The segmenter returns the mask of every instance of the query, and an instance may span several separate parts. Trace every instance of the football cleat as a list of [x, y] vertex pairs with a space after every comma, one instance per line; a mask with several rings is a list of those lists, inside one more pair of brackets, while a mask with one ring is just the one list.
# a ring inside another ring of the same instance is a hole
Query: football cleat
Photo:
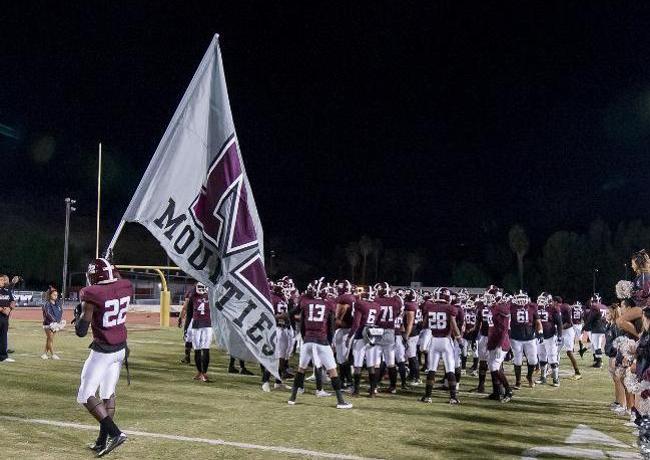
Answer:
[[60, 360], [60, 357], [58, 355], [54, 354], [52, 354], [51, 357], [52, 360]]
[[327, 397], [332, 396], [332, 394], [324, 390], [317, 390], [315, 393], [316, 396], [319, 397]]
[[514, 390], [520, 390], [521, 388], [521, 384], [522, 383], [518, 382], [514, 384], [512, 388]]
[[391, 386], [387, 388], [386, 392], [392, 394], [396, 394], [397, 392], [396, 387], [392, 386]]
[[292, 400], [288, 400], [287, 403], [289, 405], [296, 405], [296, 401]]
[[428, 397], [424, 396], [420, 398], [420, 401], [424, 403], [432, 403], [433, 401], [431, 397]]
[[540, 384], [546, 384], [546, 377], [542, 377], [536, 381], [534, 382], [539, 385]]
[[552, 386], [555, 387], [559, 387], [560, 385], [560, 380], [558, 379], [553, 379], [553, 381]]
[[506, 403], [512, 400], [513, 396], [512, 392], [506, 392], [504, 396], [501, 400], [502, 403]]
[[403, 384], [401, 384], [401, 389], [404, 390], [409, 390], [412, 388], [408, 385], [410, 384], [405, 383]]
[[453, 397], [451, 399], [450, 397], [449, 404], [452, 405], [456, 405], [460, 404], [460, 402], [457, 398]]
[[414, 379], [409, 382], [409, 385], [416, 386], [418, 386], [422, 384], [422, 381], [419, 379]]
[[128, 438], [124, 433], [120, 433], [118, 436], [112, 437], [109, 436], [105, 445], [104, 448], [97, 453], [97, 457], [101, 457], [109, 453], [118, 447], [125, 442]]
[[486, 399], [498, 401], [502, 400], [501, 399], [501, 395], [497, 393], [492, 393], [488, 395]]
[[304, 387], [302, 388], [298, 388], [297, 393], [300, 394], [304, 394], [305, 390]]
[[528, 384], [529, 388], [534, 388], [536, 384], [534, 380], [532, 379], [527, 379]]
[[304, 381], [315, 381], [316, 378], [314, 373], [312, 373], [312, 375], [308, 377], [304, 378]]
[[197, 373], [193, 378], [193, 380], [201, 380], [202, 373], [201, 375], [201, 373]]
[[477, 377], [478, 375], [478, 370], [476, 369], [471, 369], [471, 372], [468, 373], [473, 377]]
[[255, 375], [247, 369], [248, 368], [242, 367], [239, 373], [242, 375]]
[[191, 363], [189, 358], [184, 358], [180, 360], [180, 363], [183, 364], [189, 364]]
[[262, 384], [262, 388], [261, 386], [263, 392], [267, 392], [267, 393], [271, 391], [270, 385], [268, 381]]
[[239, 371], [233, 366], [232, 366], [228, 368], [228, 373], [235, 374], [239, 374]]
[[570, 376], [570, 380], [577, 381], [582, 379], [582, 375], [578, 373], [576, 374], [574, 374], [571, 378]]
[[41, 356], [41, 359], [46, 360], [50, 359], [49, 358], [49, 355], [48, 357], [47, 353], [43, 353]]
[[88, 448], [96, 453], [98, 453], [105, 448], [105, 444], [101, 444], [96, 440], [95, 442], [88, 444], [87, 445]]
[[274, 383], [274, 384], [273, 388], [276, 389], [286, 390], [290, 389], [286, 384], [282, 383]]
[[342, 403], [338, 403], [336, 407], [338, 409], [349, 409], [353, 407], [354, 406], [350, 403], [346, 402]]

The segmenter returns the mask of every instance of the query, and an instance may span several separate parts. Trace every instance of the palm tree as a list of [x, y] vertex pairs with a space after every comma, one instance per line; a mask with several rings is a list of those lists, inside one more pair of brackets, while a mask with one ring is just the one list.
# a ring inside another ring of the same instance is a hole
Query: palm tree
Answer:
[[523, 263], [523, 259], [529, 248], [529, 240], [523, 227], [517, 224], [509, 230], [509, 242], [511, 250], [516, 253], [519, 277], [520, 289], [523, 289], [523, 271], [524, 267]]
[[354, 283], [355, 277], [355, 272], [360, 260], [359, 249], [358, 243], [354, 242], [350, 242], [346, 248], [345, 252], [348, 263], [350, 266], [350, 281]]
[[383, 249], [383, 245], [381, 239], [373, 239], [372, 254], [374, 261], [374, 278], [375, 282], [379, 282], [379, 268], [380, 256]]
[[415, 281], [415, 276], [418, 270], [421, 268], [425, 261], [422, 251], [418, 249], [412, 252], [409, 252], [406, 256], [406, 263], [408, 267], [411, 274], [411, 282]]
[[362, 284], [366, 284], [367, 276], [367, 259], [373, 248], [373, 242], [371, 238], [364, 234], [359, 241], [359, 250], [361, 254], [362, 260], [362, 277], [361, 275]]

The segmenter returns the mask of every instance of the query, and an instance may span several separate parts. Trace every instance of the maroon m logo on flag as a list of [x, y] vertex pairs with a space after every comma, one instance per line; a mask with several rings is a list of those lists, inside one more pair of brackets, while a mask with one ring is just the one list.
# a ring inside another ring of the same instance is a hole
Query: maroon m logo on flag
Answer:
[[201, 230], [205, 238], [213, 244], [223, 258], [233, 254], [250, 248], [258, 244], [257, 236], [248, 207], [248, 195], [239, 155], [235, 134], [228, 139], [211, 165], [199, 194], [190, 206], [189, 210], [196, 224]]

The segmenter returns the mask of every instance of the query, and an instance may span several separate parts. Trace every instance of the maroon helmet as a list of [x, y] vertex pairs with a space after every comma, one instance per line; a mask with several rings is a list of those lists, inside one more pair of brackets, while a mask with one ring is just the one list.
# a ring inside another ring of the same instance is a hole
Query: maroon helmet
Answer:
[[435, 301], [440, 302], [444, 302], [449, 303], [452, 301], [453, 295], [451, 291], [447, 288], [443, 287], [439, 287], [441, 288], [436, 288], [433, 293], [433, 297]]
[[353, 291], [353, 287], [350, 281], [348, 280], [336, 280], [334, 283], [334, 287], [335, 287], [339, 295], [347, 294], [351, 294]]
[[375, 290], [377, 296], [382, 297], [389, 297], [391, 293], [391, 289], [389, 283], [385, 282], [381, 282], [374, 285], [374, 292]]
[[406, 289], [404, 295], [404, 300], [412, 302], [418, 300], [418, 295], [416, 290], [412, 289]]
[[111, 283], [120, 278], [119, 272], [115, 268], [106, 258], [96, 258], [89, 264], [86, 275], [88, 284], [90, 285]]

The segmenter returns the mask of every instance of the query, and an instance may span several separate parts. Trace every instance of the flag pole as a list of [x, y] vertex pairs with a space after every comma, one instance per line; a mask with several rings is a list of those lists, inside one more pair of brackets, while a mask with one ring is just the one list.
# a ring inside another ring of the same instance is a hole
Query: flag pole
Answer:
[[99, 256], [99, 245], [100, 223], [100, 218], [101, 196], [101, 179], [102, 157], [102, 145], [100, 141], [99, 145], [98, 166], [97, 189], [97, 207], [96, 230], [96, 248], [95, 257], [98, 258]]
[[120, 235], [122, 230], [125, 223], [125, 220], [121, 220], [114, 234], [105, 254], [105, 257], [110, 257], [113, 249]]

